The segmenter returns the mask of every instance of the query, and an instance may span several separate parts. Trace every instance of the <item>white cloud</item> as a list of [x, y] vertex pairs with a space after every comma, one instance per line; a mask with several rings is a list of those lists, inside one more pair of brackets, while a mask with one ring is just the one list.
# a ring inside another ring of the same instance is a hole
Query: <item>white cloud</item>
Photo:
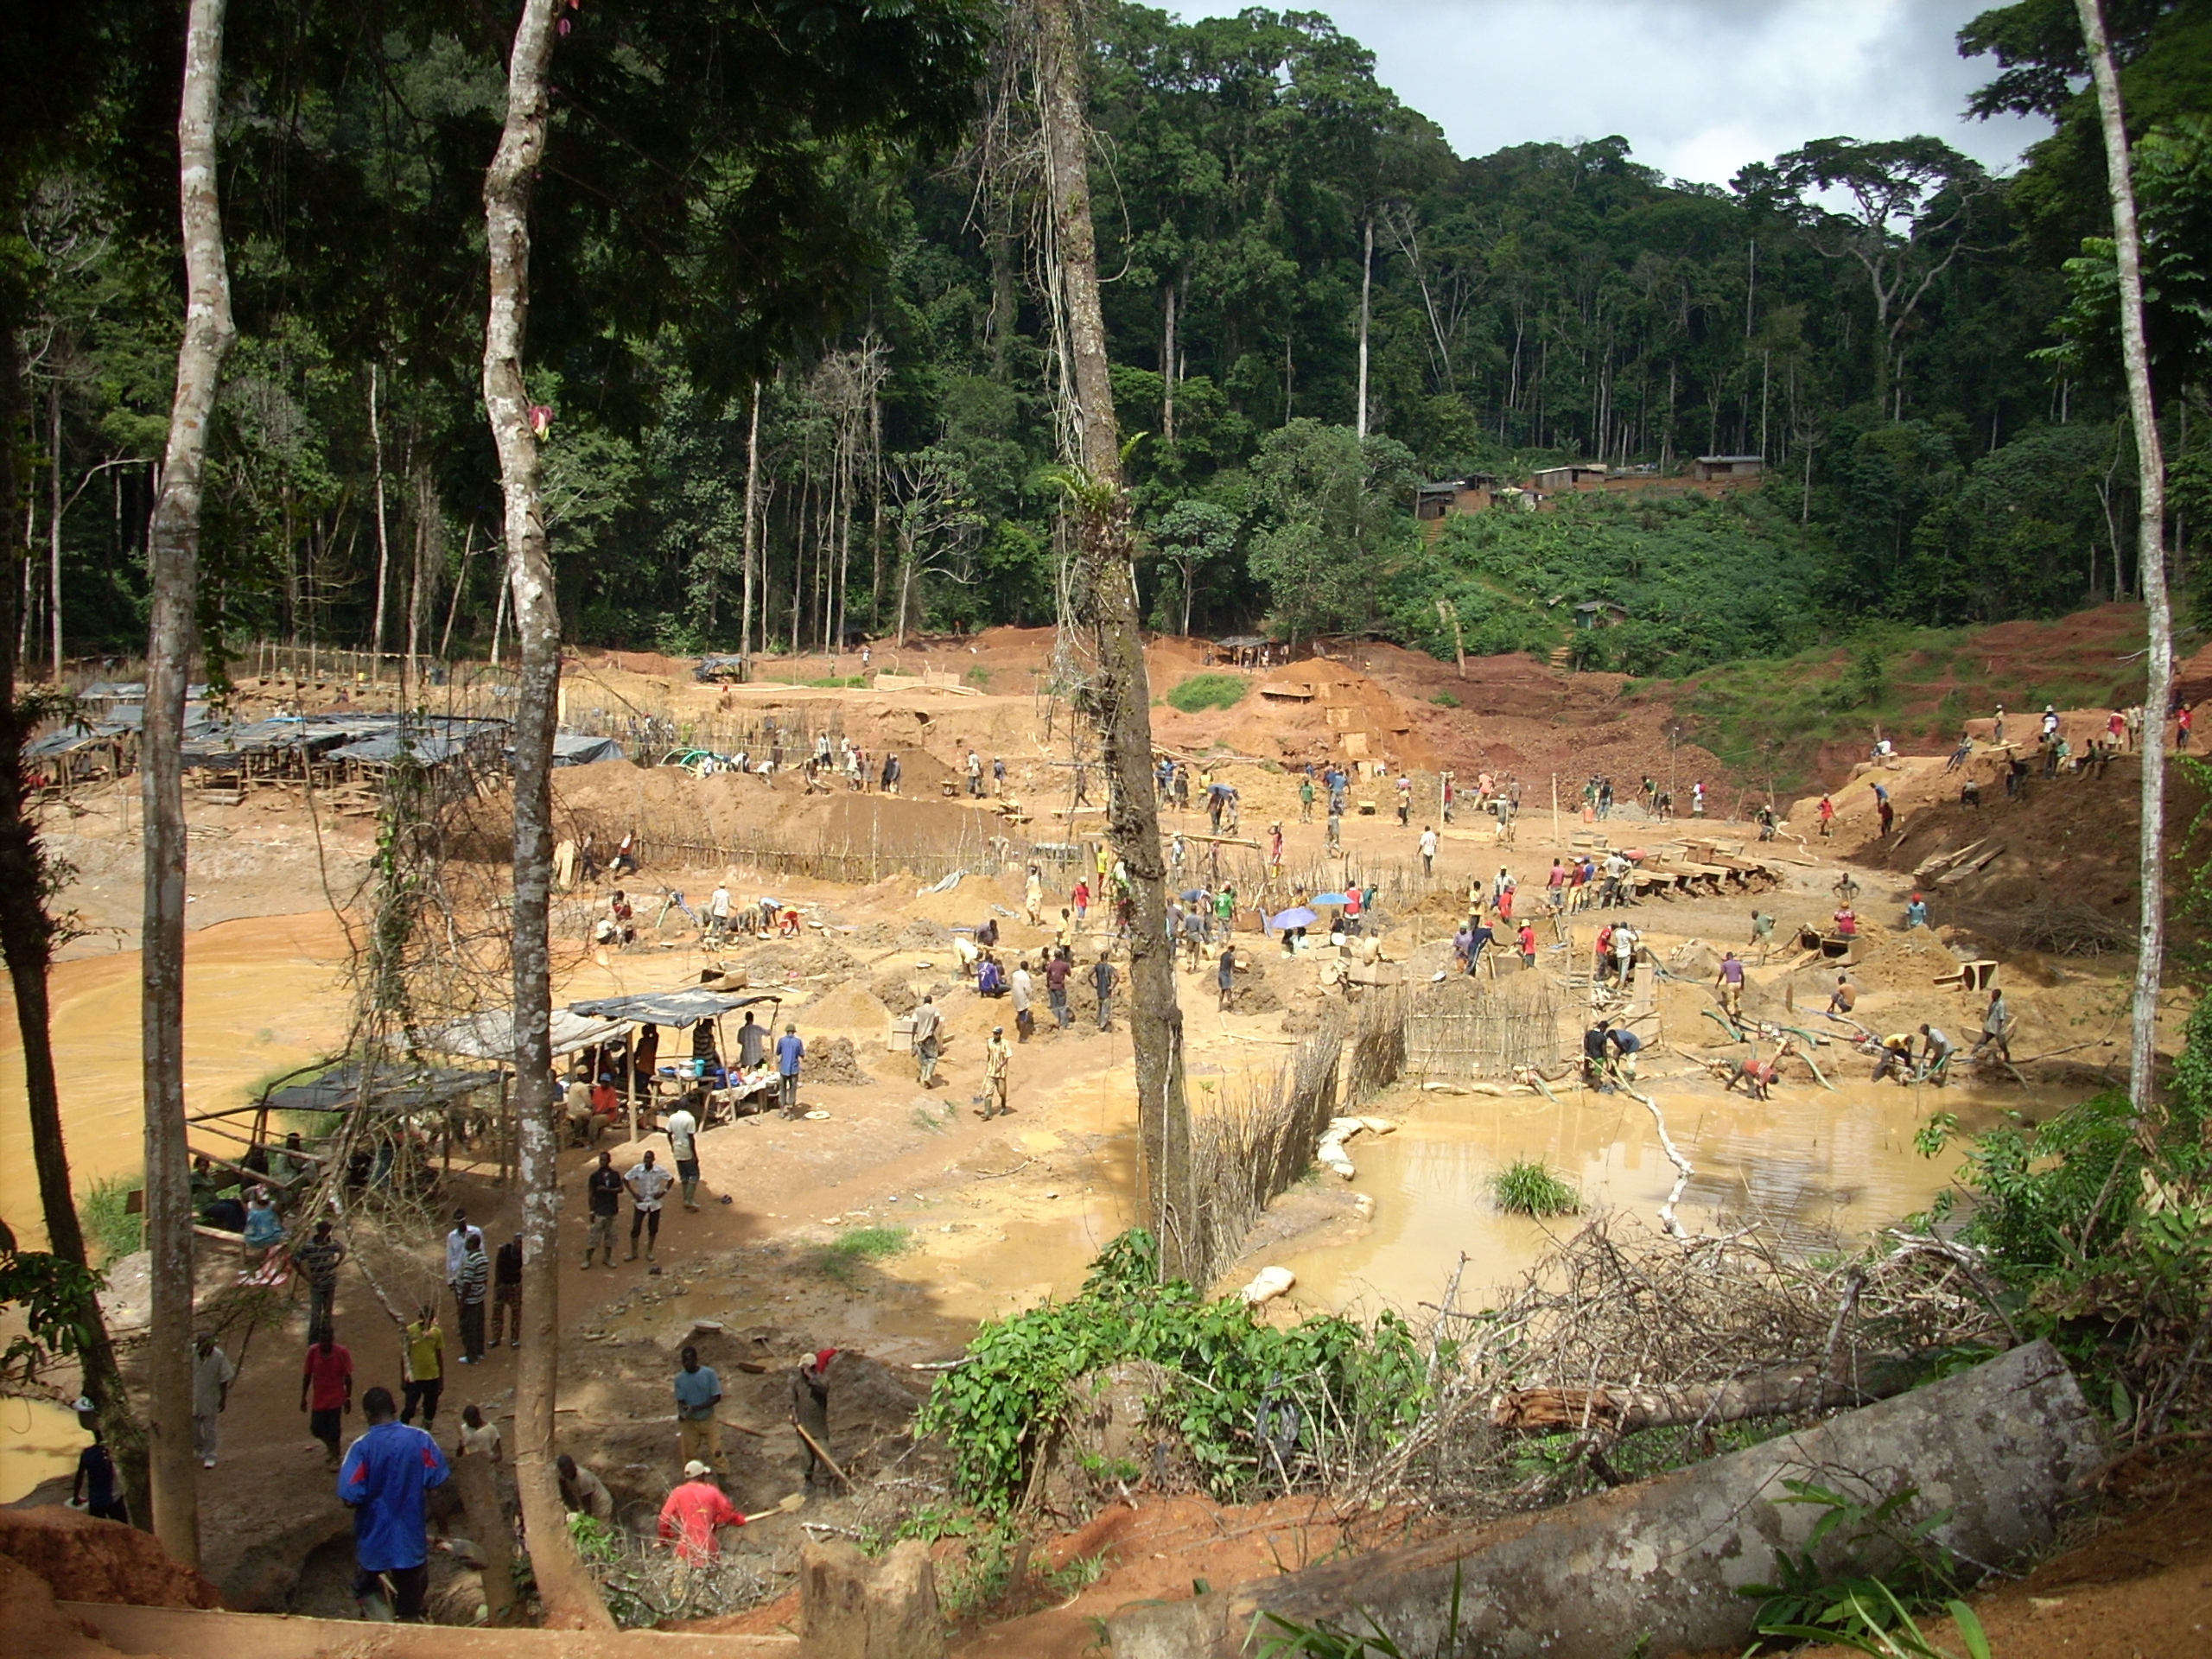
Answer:
[[[1625, 136], [1639, 160], [1673, 176], [1723, 184], [1741, 167], [1819, 137], [1843, 135], [1870, 140], [1932, 133], [1993, 167], [2005, 167], [2048, 128], [2037, 121], [1971, 122], [1961, 114], [1969, 92], [1995, 73], [1993, 60], [1957, 56], [1955, 30], [1995, 0], [1323, 0], [1314, 5], [1376, 54], [1377, 77], [1406, 103], [1438, 122], [1459, 154], [1473, 156], [1524, 142]], [[1239, 6], [1185, 7], [1185, 17], [1234, 15]]]

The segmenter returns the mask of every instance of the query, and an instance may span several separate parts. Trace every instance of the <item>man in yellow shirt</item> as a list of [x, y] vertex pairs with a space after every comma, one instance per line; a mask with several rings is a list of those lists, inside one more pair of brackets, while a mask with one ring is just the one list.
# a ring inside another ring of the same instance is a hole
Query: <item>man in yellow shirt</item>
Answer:
[[417, 1319], [404, 1328], [402, 1363], [404, 1402], [400, 1421], [410, 1425], [419, 1405], [424, 1429], [433, 1428], [442, 1387], [443, 1335], [434, 1304], [423, 1304]]

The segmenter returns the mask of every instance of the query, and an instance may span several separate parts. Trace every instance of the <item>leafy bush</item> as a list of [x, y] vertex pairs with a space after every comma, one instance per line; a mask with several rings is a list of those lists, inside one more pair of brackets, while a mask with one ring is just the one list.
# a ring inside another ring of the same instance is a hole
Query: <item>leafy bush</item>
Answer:
[[103, 1261], [111, 1262], [143, 1247], [143, 1216], [127, 1212], [128, 1194], [138, 1185], [139, 1175], [113, 1175], [97, 1181], [78, 1202], [79, 1216], [87, 1240]]
[[[1815, 1506], [1822, 1510], [1799, 1553], [1777, 1550], [1779, 1583], [1743, 1585], [1737, 1593], [1760, 1601], [1754, 1626], [1763, 1635], [1823, 1642], [1846, 1639], [1843, 1634], [1865, 1626], [1878, 1636], [1916, 1611], [1928, 1611], [1962, 1592], [1978, 1574], [1931, 1535], [1951, 1518], [1953, 1510], [1941, 1510], [1910, 1518], [1919, 1494], [1916, 1488], [1902, 1488], [1876, 1500], [1862, 1500], [1803, 1479], [1785, 1479], [1779, 1503]], [[1836, 1571], [1825, 1570], [1815, 1557], [1823, 1543], [1834, 1538], [1841, 1560]]]
[[982, 689], [988, 689], [992, 678], [993, 670], [979, 664], [969, 666], [963, 677], [965, 682]]
[[1243, 675], [1230, 673], [1203, 673], [1184, 679], [1166, 693], [1166, 701], [1175, 709], [1186, 713], [1198, 713], [1211, 709], [1227, 709], [1241, 701], [1249, 688], [1249, 679]]
[[1447, 690], [1435, 694], [1430, 700], [1433, 705], [1447, 709], [1457, 709], [1462, 706], [1461, 700]]
[[1154, 1421], [1176, 1431], [1211, 1491], [1231, 1501], [1265, 1481], [1286, 1484], [1323, 1437], [1351, 1436], [1378, 1451], [1418, 1414], [1427, 1391], [1427, 1369], [1407, 1325], [1386, 1313], [1370, 1331], [1338, 1316], [1312, 1318], [1287, 1329], [1262, 1325], [1240, 1300], [1205, 1300], [1185, 1281], [1157, 1282], [1158, 1247], [1148, 1232], [1133, 1229], [1106, 1247], [1075, 1300], [986, 1324], [968, 1348], [966, 1363], [939, 1378], [918, 1421], [920, 1432], [946, 1439], [963, 1496], [986, 1510], [1003, 1510], [1024, 1489], [1037, 1448], [1067, 1404], [1076, 1379], [1128, 1359], [1160, 1365], [1173, 1379], [1153, 1402]]
[[1539, 1217], [1573, 1213], [1579, 1208], [1579, 1196], [1573, 1187], [1556, 1175], [1541, 1160], [1518, 1160], [1491, 1177], [1491, 1195], [1496, 1206], [1502, 1211]]

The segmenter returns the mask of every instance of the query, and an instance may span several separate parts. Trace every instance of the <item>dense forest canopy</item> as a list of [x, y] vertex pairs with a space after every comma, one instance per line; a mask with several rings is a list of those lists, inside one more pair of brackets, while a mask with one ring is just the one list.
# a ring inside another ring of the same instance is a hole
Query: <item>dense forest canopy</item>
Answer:
[[[1796, 648], [1881, 617], [1938, 626], [2062, 610], [2132, 590], [2133, 461], [2119, 393], [2101, 162], [2071, 0], [2025, 0], [1977, 17], [1960, 39], [1992, 72], [1975, 108], [2047, 116], [2054, 133], [2003, 179], [1936, 140], [1816, 137], [1718, 187], [1665, 179], [1618, 137], [1462, 158], [1376, 79], [1372, 56], [1318, 13], [1265, 10], [1190, 23], [1137, 4], [1099, 8], [1093, 95], [1101, 267], [1154, 623], [1169, 629], [1375, 630], [1443, 651], [1436, 600], [1452, 600], [1473, 647], [1549, 649], [1577, 601], [1616, 601], [1630, 621], [1577, 646], [1577, 663], [1649, 673]], [[738, 639], [753, 456], [760, 647], [1054, 617], [1056, 353], [1030, 234], [1038, 205], [993, 72], [975, 48], [996, 16], [987, 4], [791, 6], [774, 0], [597, 0], [570, 11], [537, 221], [531, 392], [546, 408], [549, 511], [569, 636], [582, 643], [729, 649]], [[482, 312], [481, 178], [501, 111], [502, 15], [464, 0], [389, 0], [343, 9], [233, 0], [222, 179], [240, 333], [219, 406], [207, 543], [211, 609], [225, 636], [481, 651], [497, 623], [499, 493], [475, 386]], [[66, 656], [131, 651], [143, 632], [145, 527], [180, 317], [171, 137], [181, 8], [87, 6], [62, 73], [92, 78], [70, 130], [28, 164], [4, 256], [33, 414], [31, 642], [53, 637], [52, 552]], [[2183, 585], [2212, 489], [2203, 410], [2212, 317], [2212, 0], [2115, 0], [2110, 7], [2138, 143]], [[1765, 484], [1725, 497], [1590, 495], [1533, 515], [1497, 510], [1424, 536], [1411, 511], [1420, 481], [1584, 461], [1664, 479], [1711, 452], [1764, 456]], [[888, 131], [814, 100], [880, 72], [938, 89]]]

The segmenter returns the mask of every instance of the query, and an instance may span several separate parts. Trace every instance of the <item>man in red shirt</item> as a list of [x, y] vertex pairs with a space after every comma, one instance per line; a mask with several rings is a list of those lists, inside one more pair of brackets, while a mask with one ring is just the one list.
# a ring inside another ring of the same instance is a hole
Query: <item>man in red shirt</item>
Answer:
[[308, 1349], [302, 1369], [300, 1409], [310, 1414], [310, 1433], [325, 1446], [328, 1468], [338, 1468], [343, 1419], [353, 1409], [350, 1351], [337, 1343], [328, 1325], [324, 1325], [315, 1344]]
[[674, 1541], [678, 1560], [686, 1564], [697, 1564], [712, 1559], [716, 1553], [715, 1531], [722, 1526], [745, 1526], [747, 1517], [735, 1509], [714, 1480], [711, 1469], [703, 1462], [694, 1459], [684, 1465], [685, 1480], [672, 1491], [659, 1514], [658, 1537]]

